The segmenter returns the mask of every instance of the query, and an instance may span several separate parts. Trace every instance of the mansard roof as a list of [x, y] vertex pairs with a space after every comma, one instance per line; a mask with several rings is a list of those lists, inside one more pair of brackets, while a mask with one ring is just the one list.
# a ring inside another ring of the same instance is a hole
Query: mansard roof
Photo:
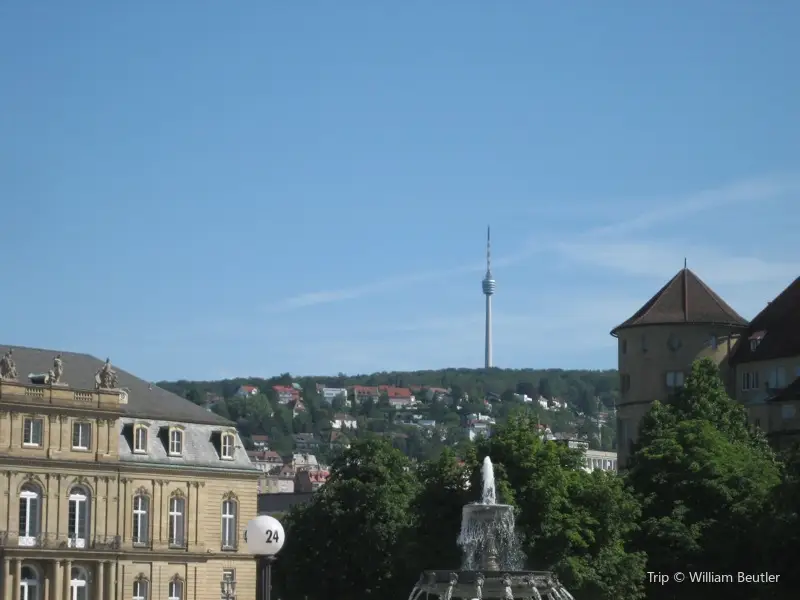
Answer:
[[[140, 418], [214, 425], [233, 425], [230, 421], [195, 404], [190, 401], [131, 374], [114, 365], [118, 380], [118, 387], [128, 392], [128, 404], [121, 405], [126, 416]], [[13, 348], [13, 358], [17, 367], [19, 381], [25, 381], [29, 373], [47, 373], [52, 366], [54, 357], [60, 353], [64, 364], [63, 382], [71, 388], [90, 390], [95, 389], [95, 375], [103, 365], [104, 361], [88, 354], [63, 351], [0, 345], [0, 354], [6, 352], [8, 348]]]
[[747, 328], [748, 322], [735, 311], [694, 273], [689, 268], [683, 268], [671, 279], [644, 305], [631, 317], [611, 331], [611, 335], [616, 336], [619, 331], [629, 328], [652, 325], [697, 324], [713, 324]]

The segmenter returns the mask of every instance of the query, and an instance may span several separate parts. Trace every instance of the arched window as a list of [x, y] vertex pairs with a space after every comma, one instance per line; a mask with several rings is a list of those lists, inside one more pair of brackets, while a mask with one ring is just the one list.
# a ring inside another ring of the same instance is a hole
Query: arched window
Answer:
[[149, 586], [150, 582], [144, 577], [140, 575], [134, 580], [133, 585], [133, 600], [149, 600]]
[[134, 447], [133, 449], [135, 453], [147, 453], [148, 433], [148, 429], [146, 425], [138, 424], [134, 428], [134, 434], [133, 438], [134, 442]]
[[23, 565], [21, 570], [20, 591], [20, 600], [42, 600], [40, 593], [41, 586], [40, 581], [40, 575], [37, 569], [30, 565]]
[[19, 498], [19, 545], [27, 547], [35, 546], [37, 538], [41, 530], [41, 490], [38, 485], [31, 483], [27, 483], [22, 486]]
[[90, 519], [91, 498], [88, 489], [83, 486], [77, 485], [70, 488], [68, 503], [68, 524], [69, 546], [77, 548], [87, 548], [90, 531], [89, 527]]
[[88, 572], [82, 567], [76, 566], [78, 567], [72, 567], [70, 585], [70, 595], [68, 600], [89, 600], [89, 591]]
[[168, 600], [183, 600], [184, 596], [184, 583], [179, 577], [175, 576], [169, 581], [168, 588]]
[[141, 493], [134, 496], [133, 503], [132, 542], [136, 545], [145, 545], [149, 543], [149, 527], [150, 517], [149, 513], [150, 505], [150, 498], [146, 495]]
[[230, 550], [237, 548], [237, 504], [236, 500], [232, 498], [223, 500], [222, 505], [221, 523], [222, 529], [221, 535], [222, 543], [222, 548]]
[[186, 513], [186, 509], [185, 497], [174, 495], [170, 498], [169, 505], [169, 545], [183, 548], [186, 544], [185, 533]]

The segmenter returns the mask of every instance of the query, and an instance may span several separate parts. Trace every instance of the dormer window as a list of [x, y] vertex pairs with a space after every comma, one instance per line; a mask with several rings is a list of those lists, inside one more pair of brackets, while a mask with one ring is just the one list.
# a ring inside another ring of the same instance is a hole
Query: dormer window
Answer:
[[231, 433], [223, 433], [221, 436], [220, 457], [224, 459], [231, 460], [234, 458], [235, 441], [235, 436]]
[[750, 350], [754, 352], [757, 348], [759, 344], [760, 340], [758, 339], [751, 339], [750, 342]]
[[182, 455], [183, 445], [183, 437], [184, 433], [181, 429], [175, 428], [170, 428], [169, 433], [169, 446], [168, 451], [170, 456], [178, 456]]
[[147, 453], [148, 433], [148, 429], [146, 425], [137, 424], [134, 428], [133, 437], [133, 451], [136, 453]]

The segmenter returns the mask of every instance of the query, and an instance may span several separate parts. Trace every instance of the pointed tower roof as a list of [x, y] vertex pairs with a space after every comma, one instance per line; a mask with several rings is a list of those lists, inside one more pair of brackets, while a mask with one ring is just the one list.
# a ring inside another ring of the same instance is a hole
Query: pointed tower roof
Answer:
[[631, 317], [610, 332], [615, 337], [620, 330], [634, 327], [651, 325], [692, 324], [717, 324], [742, 327], [747, 327], [748, 322], [735, 311], [694, 273], [685, 266], [643, 306]]

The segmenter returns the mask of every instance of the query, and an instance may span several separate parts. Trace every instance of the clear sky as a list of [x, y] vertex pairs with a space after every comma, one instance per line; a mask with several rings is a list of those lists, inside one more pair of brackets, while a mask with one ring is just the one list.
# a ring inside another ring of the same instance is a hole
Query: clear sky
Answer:
[[0, 304], [2, 343], [89, 352], [149, 379], [346, 373], [482, 365], [484, 228], [492, 224], [495, 278], [495, 363], [507, 367], [612, 368], [617, 357], [609, 329], [629, 316], [683, 265], [683, 260], [743, 315], [750, 318], [800, 273], [800, 81], [798, 77], [800, 4], [797, 0], [537, 1], [436, 0], [322, 2], [147, 0], [138, 2], [6, 0], [0, 4]]

